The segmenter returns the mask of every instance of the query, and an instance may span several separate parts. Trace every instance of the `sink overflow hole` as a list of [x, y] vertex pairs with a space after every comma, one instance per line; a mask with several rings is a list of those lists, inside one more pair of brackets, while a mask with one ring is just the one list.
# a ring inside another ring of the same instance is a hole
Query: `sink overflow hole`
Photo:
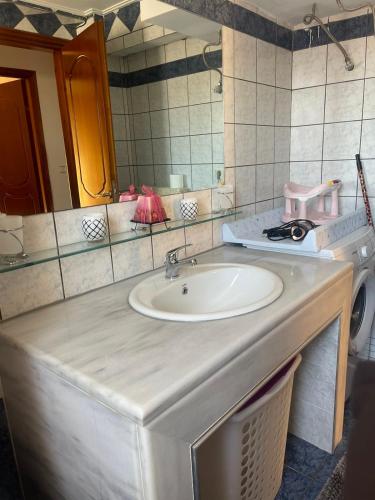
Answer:
[[183, 295], [187, 295], [189, 291], [189, 290], [186, 284], [183, 284], [182, 287], [182, 293]]

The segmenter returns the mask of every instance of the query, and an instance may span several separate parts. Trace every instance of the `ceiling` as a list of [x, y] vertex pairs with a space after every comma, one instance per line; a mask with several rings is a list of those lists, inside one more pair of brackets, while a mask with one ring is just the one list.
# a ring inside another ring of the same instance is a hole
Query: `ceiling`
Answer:
[[[301, 23], [304, 15], [311, 12], [312, 6], [314, 0], [250, 0], [250, 3], [277, 17], [281, 21], [286, 22], [291, 25], [295, 25]], [[125, 1], [117, 0], [36, 0], [36, 2], [57, 9], [67, 9], [73, 11], [82, 13], [91, 9], [105, 11], [127, 3], [131, 3], [132, 0]], [[336, 0], [317, 0], [317, 14], [321, 17], [325, 17], [342, 12], [336, 3]], [[362, 4], [361, 0], [343, 0], [345, 7], [355, 7]]]

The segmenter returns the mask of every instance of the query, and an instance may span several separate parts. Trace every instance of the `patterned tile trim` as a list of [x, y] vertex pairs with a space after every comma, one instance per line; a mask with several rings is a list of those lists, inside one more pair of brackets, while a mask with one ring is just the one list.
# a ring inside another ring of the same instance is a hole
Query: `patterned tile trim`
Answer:
[[35, 4], [26, 2], [10, 3], [3, 0], [0, 0], [0, 26], [10, 28], [51, 36], [55, 36], [70, 39], [76, 36], [76, 28], [87, 19], [82, 16], [78, 16], [68, 12], [62, 11], [50, 11], [42, 10]]
[[[204, 65], [201, 54], [183, 59], [125, 74], [114, 72], [109, 72], [109, 81], [111, 87], [118, 87], [127, 88], [146, 84], [195, 73], [206, 71], [207, 67]], [[207, 54], [207, 60], [210, 66], [214, 68], [220, 68], [222, 65], [222, 51], [218, 50]]]
[[108, 39], [110, 35], [111, 30], [115, 22], [120, 22], [124, 27], [124, 33], [128, 32], [132, 32], [136, 26], [138, 20], [140, 16], [140, 2], [135, 2], [131, 4], [109, 13], [104, 16], [105, 34], [106, 39]]
[[[163, 0], [164, 2], [203, 16], [231, 28], [289, 50], [301, 50], [310, 46], [310, 34], [303, 29], [293, 31], [265, 18], [238, 5], [233, 4], [228, 0]], [[336, 38], [341, 41], [368, 36], [374, 34], [373, 14], [367, 14], [329, 23], [329, 27]], [[320, 28], [318, 37], [318, 27], [313, 27], [312, 33], [311, 47], [332, 43]]]
[[[325, 24], [339, 41], [342, 41], [359, 38], [374, 34], [373, 15], [367, 14]], [[317, 27], [312, 27], [311, 46], [310, 43], [310, 32], [303, 29], [294, 31], [293, 36], [293, 50], [301, 50], [310, 47], [315, 47], [332, 43], [328, 36], [323, 31]]]
[[[227, 0], [163, 0], [164, 2], [200, 15], [236, 30], [289, 50], [301, 50], [310, 46], [314, 47], [331, 43], [323, 31], [316, 27], [312, 28], [312, 37], [310, 43], [310, 33], [302, 29], [293, 31]], [[69, 39], [76, 37], [76, 27], [86, 19], [64, 11], [48, 12], [40, 11], [35, 4], [27, 2], [10, 3], [6, 0], [0, 0], [0, 26], [52, 36], [57, 36]], [[341, 41], [367, 36], [374, 33], [373, 15], [369, 14], [328, 23], [332, 33]], [[124, 32], [132, 32], [139, 22], [140, 12], [140, 2], [136, 2], [104, 15], [105, 33], [107, 39], [115, 22], [123, 24]], [[95, 15], [96, 19], [102, 17]]]
[[189, 11], [207, 18], [228, 27], [255, 37], [286, 49], [292, 50], [292, 30], [279, 25], [274, 22], [246, 9], [239, 5], [234, 4], [228, 0], [163, 0], [166, 3]]

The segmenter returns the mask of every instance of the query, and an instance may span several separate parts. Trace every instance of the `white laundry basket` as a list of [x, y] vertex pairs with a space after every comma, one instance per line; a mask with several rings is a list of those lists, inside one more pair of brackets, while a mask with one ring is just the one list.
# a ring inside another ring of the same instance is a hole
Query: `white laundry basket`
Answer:
[[282, 478], [294, 373], [303, 359], [299, 355], [264, 386], [236, 413], [230, 418], [205, 442], [201, 446], [198, 452], [198, 477], [200, 496], [200, 500], [273, 500], [279, 490]]

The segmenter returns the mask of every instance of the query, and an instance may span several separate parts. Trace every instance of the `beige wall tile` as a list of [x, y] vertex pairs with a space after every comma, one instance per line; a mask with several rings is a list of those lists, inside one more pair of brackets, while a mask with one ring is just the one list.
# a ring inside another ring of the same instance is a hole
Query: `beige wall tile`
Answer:
[[140, 274], [153, 270], [152, 247], [150, 236], [116, 245], [111, 247], [112, 255], [114, 278], [115, 282]]
[[58, 260], [45, 263], [17, 270], [0, 274], [0, 307], [2, 319], [6, 319], [37, 308], [63, 299], [64, 297]]
[[204, 252], [208, 250], [212, 249], [213, 240], [212, 231], [212, 222], [208, 222], [206, 223], [200, 224], [193, 226], [188, 227], [185, 229], [186, 237], [186, 243], [193, 246], [186, 248], [186, 253], [187, 257], [193, 256], [193, 255]]
[[61, 267], [65, 297], [67, 298], [90, 291], [113, 283], [113, 275], [110, 248], [105, 248], [89, 252], [68, 257], [61, 259]]
[[294, 89], [320, 85], [324, 85], [326, 82], [326, 70], [327, 50], [327, 46], [316, 47], [316, 48], [294, 51], [293, 56], [292, 87]]
[[[184, 229], [179, 229], [173, 231], [152, 236], [153, 255], [154, 265], [155, 269], [160, 267], [164, 265], [166, 252], [172, 249], [176, 248], [185, 244], [185, 234]], [[180, 253], [181, 258], [185, 256], [185, 252], [183, 249]]]

